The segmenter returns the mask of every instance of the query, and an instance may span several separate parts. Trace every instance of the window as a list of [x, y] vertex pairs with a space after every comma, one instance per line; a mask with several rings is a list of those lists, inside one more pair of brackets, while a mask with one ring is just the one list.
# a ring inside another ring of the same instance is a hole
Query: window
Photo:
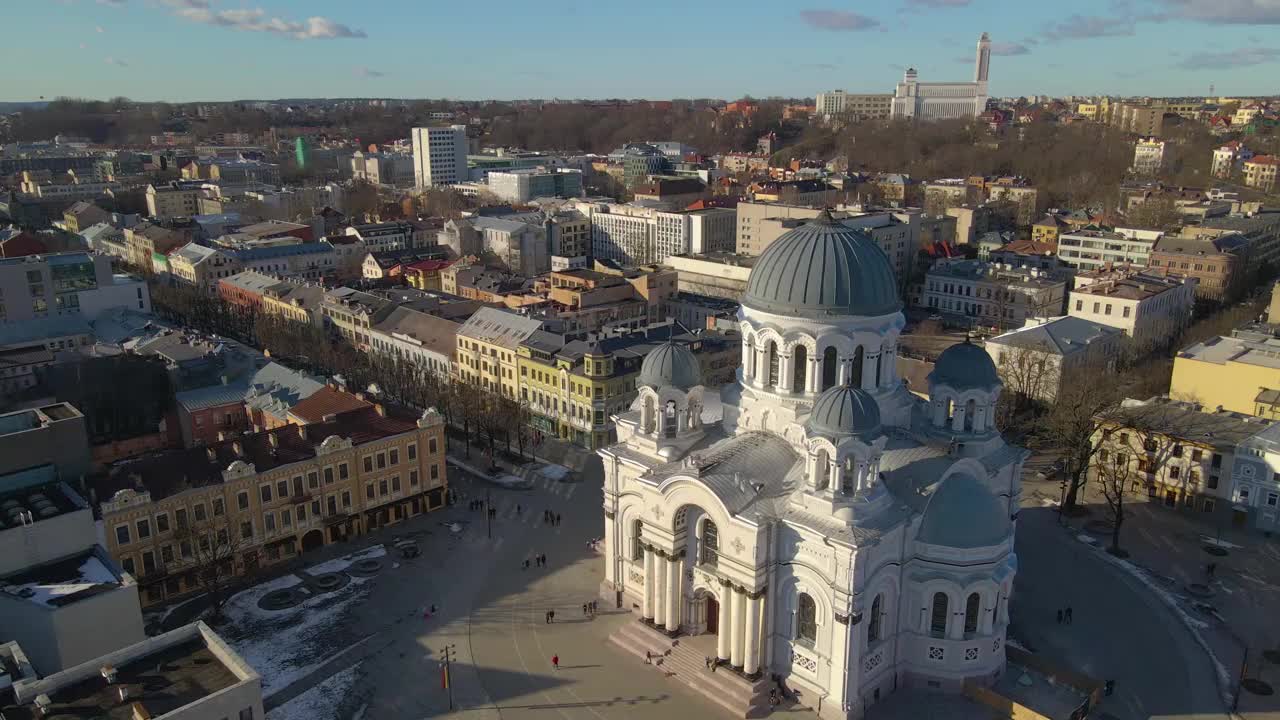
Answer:
[[1280, 502], [1280, 494], [1274, 493], [1276, 492], [1272, 492], [1267, 494], [1266, 505], [1272, 507], [1276, 507]]
[[223, 498], [215, 498], [212, 503], [213, 516], [218, 517], [222, 516], [225, 512], [225, 504]]
[[151, 536], [150, 521], [146, 519], [137, 520], [136, 527], [137, 525], [137, 532], [139, 540], [147, 539]]
[[243, 708], [245, 709], [240, 710], [238, 720], [254, 720], [253, 707]]
[[637, 519], [632, 522], [631, 545], [631, 551], [630, 556], [633, 561], [639, 561], [643, 559], [644, 549], [642, 543], [643, 525], [643, 521]]
[[168, 514], [166, 513], [160, 513], [156, 515], [156, 533], [163, 533], [168, 532], [170, 528]]
[[400, 492], [401, 488], [401, 484], [400, 475], [392, 476], [391, 484], [393, 492]]
[[151, 573], [155, 571], [156, 567], [154, 553], [150, 551], [145, 551], [142, 556], [143, 561], [144, 573]]
[[242, 539], [251, 539], [253, 535], [253, 527], [251, 521], [245, 521], [241, 523], [241, 535]]
[[292, 479], [293, 493], [296, 497], [302, 495], [303, 491], [303, 480], [302, 476], [296, 476]]
[[372, 456], [365, 456], [363, 459], [363, 464], [364, 472], [368, 473], [373, 471], [373, 461]]
[[1191, 459], [1197, 462], [1201, 461], [1203, 457], [1203, 451], [1200, 449], [1193, 449], [1191, 453]]
[[243, 491], [237, 494], [237, 501], [238, 509], [242, 511], [249, 508], [249, 493]]
[[798, 598], [796, 640], [803, 644], [811, 646], [816, 642], [816, 603], [812, 597], [805, 593], [801, 593]]
[[319, 485], [319, 476], [317, 472], [313, 471], [308, 473], [307, 480], [308, 484], [308, 488], [313, 490], [318, 489]]
[[407, 456], [408, 460], [412, 461], [417, 459], [417, 451], [416, 444], [412, 443], [407, 446]]
[[433, 455], [437, 453], [437, 439], [433, 437], [428, 439], [428, 449], [429, 453]]
[[980, 598], [979, 594], [975, 592], [970, 594], [966, 601], [966, 605], [964, 625], [964, 632], [967, 634], [976, 633], [978, 625], [978, 616], [980, 609]]
[[1126, 305], [1123, 309], [1123, 318], [1129, 318], [1131, 313], [1131, 307]]
[[439, 470], [439, 465], [431, 465], [429, 469], [430, 475], [430, 479], [434, 481], [438, 480], [440, 475]]
[[699, 549], [699, 562], [706, 565], [715, 566], [718, 561], [718, 529], [715, 523], [709, 519], [703, 520], [702, 540]]
[[930, 631], [933, 636], [938, 638], [945, 637], [948, 617], [948, 605], [949, 601], [948, 597], [945, 593], [939, 592], [933, 596]]
[[376, 465], [379, 470], [383, 469], [387, 467], [386, 459], [386, 455], [383, 453], [378, 453], [376, 456]]
[[289, 494], [289, 486], [287, 480], [282, 480], [277, 482], [276, 487], [276, 495], [281, 499], [287, 498]]
[[389, 464], [393, 466], [399, 464], [399, 450], [394, 448], [389, 451]]
[[867, 628], [867, 643], [869, 645], [879, 640], [881, 635], [881, 619], [883, 595], [877, 595], [873, 601], [870, 612]]
[[1083, 301], [1081, 300], [1077, 300], [1076, 305], [1076, 311], [1082, 311], [1083, 309]]
[[200, 503], [193, 506], [193, 517], [196, 522], [202, 522], [206, 520], [206, 510], [203, 503]]
[[175, 509], [175, 523], [177, 528], [183, 528], [187, 527], [187, 510], [184, 508]]
[[334, 480], [334, 472], [332, 467], [325, 467], [323, 470], [324, 480], [324, 484], [327, 485], [333, 484]]
[[1180, 475], [1181, 469], [1180, 467], [1175, 466], [1170, 468], [1169, 474], [1171, 479], [1179, 479]]
[[352, 496], [350, 491], [343, 491], [342, 496], [342, 506], [345, 508], [350, 508], [352, 504]]
[[135, 564], [132, 557], [124, 557], [121, 564], [123, 570], [131, 575], [135, 575]]
[[338, 471], [339, 479], [344, 481], [349, 479], [349, 469], [348, 464], [344, 462], [338, 466]]
[[386, 496], [388, 493], [388, 482], [385, 478], [379, 481], [378, 489], [381, 496]]
[[180, 544], [180, 553], [182, 558], [187, 559], [191, 559], [193, 555], [193, 549], [189, 541], [182, 541]]
[[306, 504], [302, 504], [295, 507], [297, 522], [300, 526], [306, 519]]
[[264, 513], [264, 528], [267, 533], [274, 533], [276, 529], [276, 519], [275, 514], [271, 512]]
[[1105, 305], [1105, 309], [1104, 314], [1108, 316], [1111, 315], [1112, 311], [1112, 305], [1109, 303]]
[[410, 471], [409, 476], [409, 484], [411, 488], [419, 486], [419, 471], [415, 469]]
[[376, 495], [374, 485], [373, 483], [368, 483], [366, 486], [366, 498], [370, 500], [375, 499]]
[[286, 509], [280, 512], [280, 520], [282, 528], [290, 528], [292, 525], [292, 514], [290, 510]]
[[261, 501], [264, 503], [269, 503], [272, 499], [272, 487], [269, 485], [261, 485], [260, 490]]
[[116, 527], [116, 539], [118, 545], [128, 545], [131, 541], [131, 537], [129, 525], [121, 525]]
[[161, 558], [163, 563], [168, 564], [172, 563], [175, 561], [173, 549], [173, 545], [166, 545], [161, 548]]

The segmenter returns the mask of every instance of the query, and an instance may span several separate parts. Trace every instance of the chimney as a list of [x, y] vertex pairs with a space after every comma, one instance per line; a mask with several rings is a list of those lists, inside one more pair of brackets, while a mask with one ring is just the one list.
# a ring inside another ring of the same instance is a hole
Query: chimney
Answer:
[[302, 424], [297, 425], [299, 437], [303, 440], [307, 440], [308, 436], [306, 425]]
[[375, 404], [375, 408], [378, 415], [382, 417], [386, 417], [386, 412], [384, 404], [379, 403]]
[[106, 664], [100, 667], [100, 674], [105, 679], [108, 684], [115, 684], [117, 680], [117, 669], [112, 665]]

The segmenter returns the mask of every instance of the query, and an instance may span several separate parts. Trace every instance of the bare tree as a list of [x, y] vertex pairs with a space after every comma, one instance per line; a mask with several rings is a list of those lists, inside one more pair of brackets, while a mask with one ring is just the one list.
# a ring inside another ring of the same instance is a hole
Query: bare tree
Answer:
[[1036, 403], [1051, 397], [1057, 378], [1057, 364], [1046, 343], [1039, 342], [1023, 346], [1003, 346], [998, 353], [997, 369], [1004, 387], [1002, 395], [1010, 398], [1010, 411], [1014, 414], [1025, 412]]
[[465, 457], [470, 458], [470, 451], [472, 436], [472, 431], [476, 428], [482, 409], [483, 391], [478, 384], [461, 376], [455, 378], [449, 388], [449, 392], [451, 396], [451, 406], [456, 410], [456, 419], [461, 422], [463, 430], [465, 446]]
[[1045, 446], [1059, 451], [1062, 457], [1065, 487], [1062, 508], [1063, 513], [1071, 513], [1077, 508], [1080, 490], [1087, 480], [1087, 471], [1094, 457], [1102, 447], [1099, 430], [1122, 401], [1124, 382], [1106, 365], [1096, 363], [1064, 371], [1057, 385], [1057, 393], [1046, 414], [1039, 419], [1035, 428], [1036, 437]]
[[237, 578], [236, 565], [241, 547], [241, 530], [233, 527], [227, 513], [223, 512], [216, 516], [184, 524], [175, 528], [174, 537], [179, 547], [181, 557], [187, 560], [192, 576], [210, 599], [210, 605], [216, 617], [229, 597], [227, 591]]

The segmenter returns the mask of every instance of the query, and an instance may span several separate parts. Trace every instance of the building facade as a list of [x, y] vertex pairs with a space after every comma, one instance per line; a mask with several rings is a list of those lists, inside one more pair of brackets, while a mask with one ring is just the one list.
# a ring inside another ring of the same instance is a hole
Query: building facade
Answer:
[[1068, 299], [1068, 315], [1122, 329], [1140, 352], [1166, 347], [1191, 321], [1194, 303], [1196, 280], [1175, 275], [1160, 276], [1129, 268], [1080, 272], [1074, 278], [1074, 286]]
[[1128, 230], [1118, 228], [1114, 230], [1086, 229], [1061, 234], [1058, 241], [1057, 254], [1060, 260], [1067, 265], [1082, 271], [1090, 271], [1125, 265], [1145, 267], [1155, 244], [1164, 234], [1158, 230]]
[[468, 177], [467, 154], [468, 146], [467, 129], [465, 125], [452, 125], [445, 127], [412, 128], [411, 132], [415, 185], [420, 189], [441, 185], [450, 185], [466, 181]]
[[917, 120], [938, 120], [976, 117], [985, 112], [989, 93], [988, 87], [991, 51], [991, 44], [988, 34], [984, 32], [978, 41], [975, 60], [974, 81], [970, 83], [920, 83], [915, 68], [908, 68], [904, 75], [904, 80], [897, 85], [892, 102], [892, 117], [896, 119]]
[[[642, 622], [626, 623], [612, 639], [635, 654], [702, 655], [673, 636], [714, 635], [714, 661], [741, 671], [751, 684], [733, 700], [749, 714], [766, 703], [771, 676], [780, 676], [791, 688], [823, 698], [822, 717], [856, 718], [897, 688], [916, 687], [958, 692], [966, 682], [990, 683], [1004, 670], [1004, 636], [1014, 573], [1012, 507], [1016, 507], [1024, 450], [1006, 446], [990, 422], [1000, 383], [988, 356], [972, 346], [941, 358], [930, 379], [930, 403], [905, 391], [893, 361], [903, 321], [891, 270], [872, 239], [825, 216], [777, 242], [754, 268], [739, 319], [743, 365], [739, 382], [719, 389], [705, 385], [692, 352], [672, 343], [649, 352], [641, 368], [637, 400], [616, 418], [619, 442], [601, 451], [605, 467], [604, 595], [621, 600]], [[702, 406], [718, 391], [725, 414], [719, 427], [701, 421]], [[789, 261], [800, 248], [811, 248], [810, 262]], [[835, 277], [821, 265], [836, 261]]]
[[1066, 280], [1032, 268], [1018, 268], [992, 264], [978, 260], [938, 260], [926, 275], [922, 305], [933, 312], [948, 313], [965, 318], [977, 325], [1005, 330], [1022, 327], [1030, 318], [1061, 315], [1066, 295]]

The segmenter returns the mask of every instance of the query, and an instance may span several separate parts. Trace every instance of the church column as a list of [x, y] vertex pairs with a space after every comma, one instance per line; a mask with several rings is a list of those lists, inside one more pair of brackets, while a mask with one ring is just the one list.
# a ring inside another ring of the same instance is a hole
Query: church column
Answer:
[[952, 421], [952, 431], [957, 432], [963, 432], [964, 425], [965, 405], [957, 400], [954, 406]]
[[864, 357], [862, 369], [862, 377], [857, 380], [861, 383], [861, 388], [868, 391], [876, 389], [878, 385], [876, 377], [876, 373], [879, 355], [868, 355]]
[[682, 579], [680, 553], [678, 553], [667, 560], [667, 594], [665, 610], [665, 626], [668, 631], [673, 632], [678, 631], [681, 617], [682, 593], [681, 594]]
[[933, 401], [933, 425], [936, 427], [941, 427], [945, 425], [946, 419], [946, 400], [942, 398], [935, 398]]
[[[855, 645], [857, 636], [849, 617], [840, 611], [836, 611], [832, 628], [831, 663], [830, 677], [833, 694], [826, 701], [836, 703], [838, 707], [847, 707], [850, 699], [857, 696], [858, 673], [850, 671], [850, 665], [859, 661], [850, 655], [862, 656], [861, 652], [851, 652], [851, 648]], [[847, 683], [839, 681], [847, 675], [852, 675]], [[835, 599], [838, 604], [843, 600], [837, 595]]]
[[619, 552], [616, 544], [614, 535], [616, 519], [613, 510], [605, 510], [604, 542], [605, 546], [605, 556], [608, 560], [605, 564], [605, 579], [611, 588], [618, 590], [622, 589], [624, 580], [616, 574]]
[[742, 667], [744, 657], [745, 604], [745, 595], [738, 587], [731, 587], [730, 589], [733, 606], [730, 620], [732, 628], [732, 634], [730, 650], [730, 664], [736, 667]]
[[653, 549], [646, 545], [644, 549], [644, 589], [642, 607], [642, 617], [651, 621], [654, 617], [654, 596], [656, 583], [655, 558]]
[[816, 356], [808, 358], [809, 368], [806, 379], [806, 391], [810, 393], [817, 393], [820, 387], [822, 370], [821, 367], [821, 358]]
[[743, 378], [747, 381], [753, 381], [754, 377], [751, 373], [751, 358], [753, 351], [753, 344], [747, 342], [743, 342], [742, 346], [742, 360]]
[[750, 676], [759, 670], [761, 651], [761, 609], [763, 602], [763, 591], [757, 591], [747, 596], [744, 658], [743, 671]]
[[839, 356], [839, 367], [837, 381], [837, 385], [842, 386], [849, 386], [851, 383], [852, 363], [852, 359], [844, 356]]
[[756, 348], [756, 373], [753, 384], [758, 388], [767, 388], [769, 376], [768, 353], [766, 348]]
[[792, 384], [791, 370], [793, 361], [789, 353], [783, 352], [780, 348], [779, 367], [779, 381], [778, 390], [781, 392], [788, 392], [793, 389]]
[[882, 387], [886, 387], [892, 384], [896, 363], [896, 350], [892, 348], [883, 349], [881, 356], [883, 360], [881, 364], [881, 376], [879, 382]]
[[732, 599], [732, 590], [730, 586], [721, 581], [718, 608], [717, 641], [717, 658], [722, 661], [729, 662], [731, 653], [732, 625], [731, 605]]
[[653, 611], [652, 619], [655, 625], [661, 625], [665, 617], [666, 577], [667, 563], [665, 559], [665, 553], [655, 549], [656, 556], [654, 559], [655, 571], [653, 587], [653, 599], [651, 607]]

